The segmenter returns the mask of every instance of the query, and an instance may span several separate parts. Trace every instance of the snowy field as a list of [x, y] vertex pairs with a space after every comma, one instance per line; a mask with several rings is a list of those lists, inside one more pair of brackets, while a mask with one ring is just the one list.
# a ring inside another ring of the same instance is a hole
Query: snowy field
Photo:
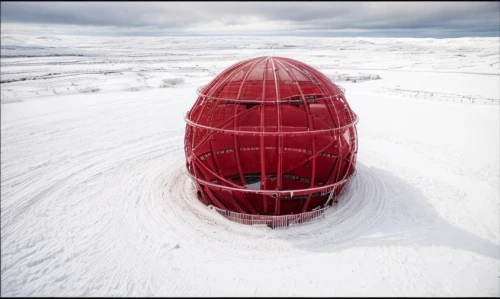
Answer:
[[[135, 38], [42, 37], [26, 39], [16, 36], [1, 36], [1, 296], [500, 296], [500, 61], [499, 38], [421, 39], [311, 38]], [[264, 55], [282, 56], [300, 60], [320, 70], [345, 89], [347, 99], [358, 116], [359, 145], [357, 174], [337, 204], [324, 219], [286, 229], [244, 226], [229, 221], [197, 201], [193, 185], [186, 174], [184, 155], [184, 116], [196, 99], [196, 88], [207, 83], [217, 74], [239, 60]]]

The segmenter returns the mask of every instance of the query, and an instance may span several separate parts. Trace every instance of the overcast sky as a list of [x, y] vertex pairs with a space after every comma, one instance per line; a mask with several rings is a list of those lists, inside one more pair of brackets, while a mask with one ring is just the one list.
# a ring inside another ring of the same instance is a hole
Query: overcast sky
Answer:
[[411, 37], [434, 37], [499, 36], [500, 18], [500, 2], [287, 2], [119, 2], [1, 2], [1, 35], [13, 34], [32, 35], [105, 35], [121, 36], [125, 35], [148, 36], [193, 35], [279, 35], [314, 36]]

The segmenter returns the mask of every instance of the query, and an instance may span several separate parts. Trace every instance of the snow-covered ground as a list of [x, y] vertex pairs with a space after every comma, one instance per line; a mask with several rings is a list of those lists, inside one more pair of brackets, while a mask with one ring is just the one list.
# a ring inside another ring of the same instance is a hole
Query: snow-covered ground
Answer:
[[[376, 296], [500, 296], [500, 59], [498, 38], [423, 39], [307, 38], [159, 38], [119, 38], [45, 37], [26, 39], [15, 36], [2, 36], [1, 49], [1, 296]], [[185, 170], [183, 115], [196, 100], [196, 88], [209, 82], [219, 72], [239, 60], [262, 55], [286, 56], [312, 65], [346, 88], [346, 97], [360, 118], [357, 174], [338, 203], [323, 220], [284, 229], [245, 226], [228, 221], [199, 202]], [[180, 83], [168, 88], [164, 82]]]

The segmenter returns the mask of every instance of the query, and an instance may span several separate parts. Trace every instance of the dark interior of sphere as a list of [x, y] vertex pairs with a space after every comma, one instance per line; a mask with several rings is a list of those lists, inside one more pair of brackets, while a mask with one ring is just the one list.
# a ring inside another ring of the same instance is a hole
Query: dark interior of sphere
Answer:
[[[225, 71], [200, 91], [200, 95], [187, 117], [185, 145], [188, 172], [196, 179], [200, 200], [221, 209], [250, 214], [273, 215], [295, 214], [312, 210], [333, 203], [346, 183], [336, 185], [334, 189], [320, 189], [345, 180], [354, 172], [357, 149], [357, 136], [354, 124], [357, 118], [348, 105], [342, 92], [326, 77], [309, 66], [290, 59], [263, 57], [237, 64]], [[275, 191], [286, 190], [295, 192], [258, 194], [261, 190]]]

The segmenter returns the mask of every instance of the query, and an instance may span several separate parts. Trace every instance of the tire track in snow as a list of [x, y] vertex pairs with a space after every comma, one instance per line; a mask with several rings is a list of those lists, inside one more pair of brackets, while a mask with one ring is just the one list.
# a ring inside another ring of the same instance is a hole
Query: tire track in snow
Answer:
[[[185, 170], [183, 146], [183, 128], [175, 128], [153, 134], [132, 130], [127, 137], [118, 139], [109, 145], [82, 151], [77, 149], [85, 142], [84, 138], [76, 139], [69, 149], [45, 148], [61, 159], [67, 152], [75, 149], [72, 155], [53, 163], [42, 163], [31, 172], [21, 173], [14, 171], [16, 164], [2, 164], [9, 174], [1, 186], [12, 185], [10, 190], [2, 189], [2, 196], [20, 199], [7, 204], [8, 209], [2, 209], [2, 248], [18, 248], [13, 255], [30, 253], [26, 260], [9, 258], [9, 264], [2, 262], [2, 283], [13, 295], [29, 293], [38, 287], [34, 293], [47, 295], [65, 293], [92, 295], [113, 294], [153, 294], [164, 285], [176, 286], [176, 294], [189, 294], [192, 286], [184, 283], [191, 280], [194, 272], [183, 264], [190, 260], [203, 264], [219, 261], [226, 265], [251, 261], [271, 262], [278, 254], [282, 257], [297, 257], [347, 246], [376, 229], [385, 218], [391, 217], [395, 202], [386, 200], [397, 192], [385, 178], [371, 168], [358, 163], [357, 174], [349, 184], [335, 207], [328, 211], [326, 217], [313, 222], [275, 230], [264, 227], [241, 225], [230, 221], [203, 205], [196, 197], [194, 185]], [[56, 217], [47, 222], [63, 239], [59, 241], [52, 236], [46, 236], [35, 251], [27, 251], [31, 235], [39, 229], [28, 218], [53, 213], [54, 208], [71, 211], [67, 219], [79, 224], [64, 223]], [[96, 109], [114, 110], [103, 133], [108, 141], [121, 137], [122, 131], [113, 132], [127, 115], [123, 110], [138, 107], [138, 101], [128, 100], [121, 103], [124, 107], [118, 107], [119, 101], [88, 107], [82, 111], [92, 115]], [[64, 132], [35, 131], [35, 138], [44, 142], [56, 142], [70, 132], [77, 135], [79, 126], [89, 125], [84, 117], [64, 116], [57, 113], [50, 118], [56, 127], [72, 118], [75, 123]], [[24, 137], [43, 121], [41, 117], [20, 121], [4, 130], [9, 143], [17, 147], [32, 143]], [[46, 155], [47, 151], [16, 153], [8, 148], [2, 152], [2, 159], [25, 155]], [[23, 267], [29, 259], [43, 261], [30, 266], [28, 277], [33, 283], [22, 283]], [[96, 215], [72, 212], [86, 205], [86, 210]], [[87, 195], [77, 201], [74, 194], [79, 192]], [[49, 260], [43, 260], [43, 255], [57, 253]], [[73, 168], [64, 168], [65, 161], [71, 161]], [[130, 114], [130, 122], [143, 120]], [[207, 292], [204, 286], [200, 286], [199, 293]], [[80, 285], [77, 281], [87, 281], [87, 285]], [[19, 238], [17, 232], [28, 232]], [[97, 184], [95, 189], [85, 184]], [[66, 284], [68, 289], [59, 289]], [[75, 109], [72, 113], [83, 113]], [[40, 285], [42, 281], [52, 283]], [[77, 274], [71, 268], [79, 269]]]
[[[46, 295], [68, 293], [94, 294], [102, 291], [102, 283], [91, 283], [96, 276], [96, 265], [100, 274], [96, 277], [117, 277], [107, 274], [113, 267], [107, 242], [112, 246], [115, 242], [110, 237], [114, 233], [111, 226], [106, 226], [108, 201], [106, 197], [114, 192], [113, 183], [105, 189], [95, 189], [108, 181], [119, 180], [124, 171], [124, 165], [137, 165], [164, 155], [166, 151], [165, 141], [181, 134], [183, 130], [161, 130], [154, 134], [133, 129], [129, 130], [130, 135], [123, 138], [121, 130], [113, 130], [122, 126], [123, 122], [143, 121], [140, 114], [124, 117], [123, 109], [143, 103], [136, 100], [124, 100], [56, 113], [9, 122], [10, 126], [2, 126], [2, 215], [1, 219], [2, 235], [2, 293], [19, 294], [42, 294]], [[107, 119], [106, 127], [102, 128], [88, 116], [97, 112], [113, 111]], [[87, 150], [88, 136], [77, 135], [83, 126], [86, 130], [99, 132]], [[96, 203], [96, 197], [102, 201], [95, 206], [100, 208], [86, 214], [81, 212], [90, 208], [87, 200]], [[35, 247], [32, 236], [37, 233], [42, 233], [42, 238]], [[26, 172], [26, 165], [46, 160]], [[59, 127], [62, 123], [66, 130], [56, 130], [51, 134], [50, 127]], [[88, 281], [87, 286], [75, 287], [79, 280]], [[108, 145], [99, 145], [98, 139], [106, 141]], [[60, 274], [62, 267], [71, 274]], [[73, 284], [73, 289], [65, 289], [65, 285]], [[67, 148], [60, 145], [69, 141]], [[37, 148], [36, 144], [43, 144], [43, 148]], [[48, 216], [62, 213], [60, 217]], [[40, 281], [53, 283], [39, 284]], [[43, 259], [50, 254], [50, 259]], [[143, 277], [146, 282], [150, 277]]]
[[[150, 162], [151, 168], [130, 177], [122, 185], [116, 197], [126, 201], [115, 201], [115, 207], [118, 211], [122, 210], [124, 214], [114, 218], [118, 226], [127, 229], [122, 232], [125, 238], [134, 239], [141, 235], [157, 234], [155, 239], [159, 240], [173, 234], [177, 237], [168, 244], [171, 248], [178, 244], [193, 255], [199, 256], [207, 253], [228, 256], [238, 259], [259, 254], [272, 258], [275, 253], [296, 255], [295, 247], [312, 245], [322, 247], [331, 244], [341, 245], [365, 233], [378, 223], [384, 217], [386, 188], [384, 181], [378, 178], [367, 167], [361, 166], [357, 175], [335, 207], [329, 211], [325, 219], [310, 223], [291, 227], [285, 230], [271, 230], [266, 227], [246, 226], [232, 222], [215, 213], [198, 201], [193, 184], [184, 169], [184, 155], [182, 147], [178, 147], [167, 160]], [[327, 243], [323, 244], [318, 243], [319, 239], [324, 239], [326, 233], [329, 237]], [[255, 240], [261, 240], [257, 248]], [[295, 246], [289, 246], [292, 239]], [[273, 236], [266, 240], [269, 235]]]

